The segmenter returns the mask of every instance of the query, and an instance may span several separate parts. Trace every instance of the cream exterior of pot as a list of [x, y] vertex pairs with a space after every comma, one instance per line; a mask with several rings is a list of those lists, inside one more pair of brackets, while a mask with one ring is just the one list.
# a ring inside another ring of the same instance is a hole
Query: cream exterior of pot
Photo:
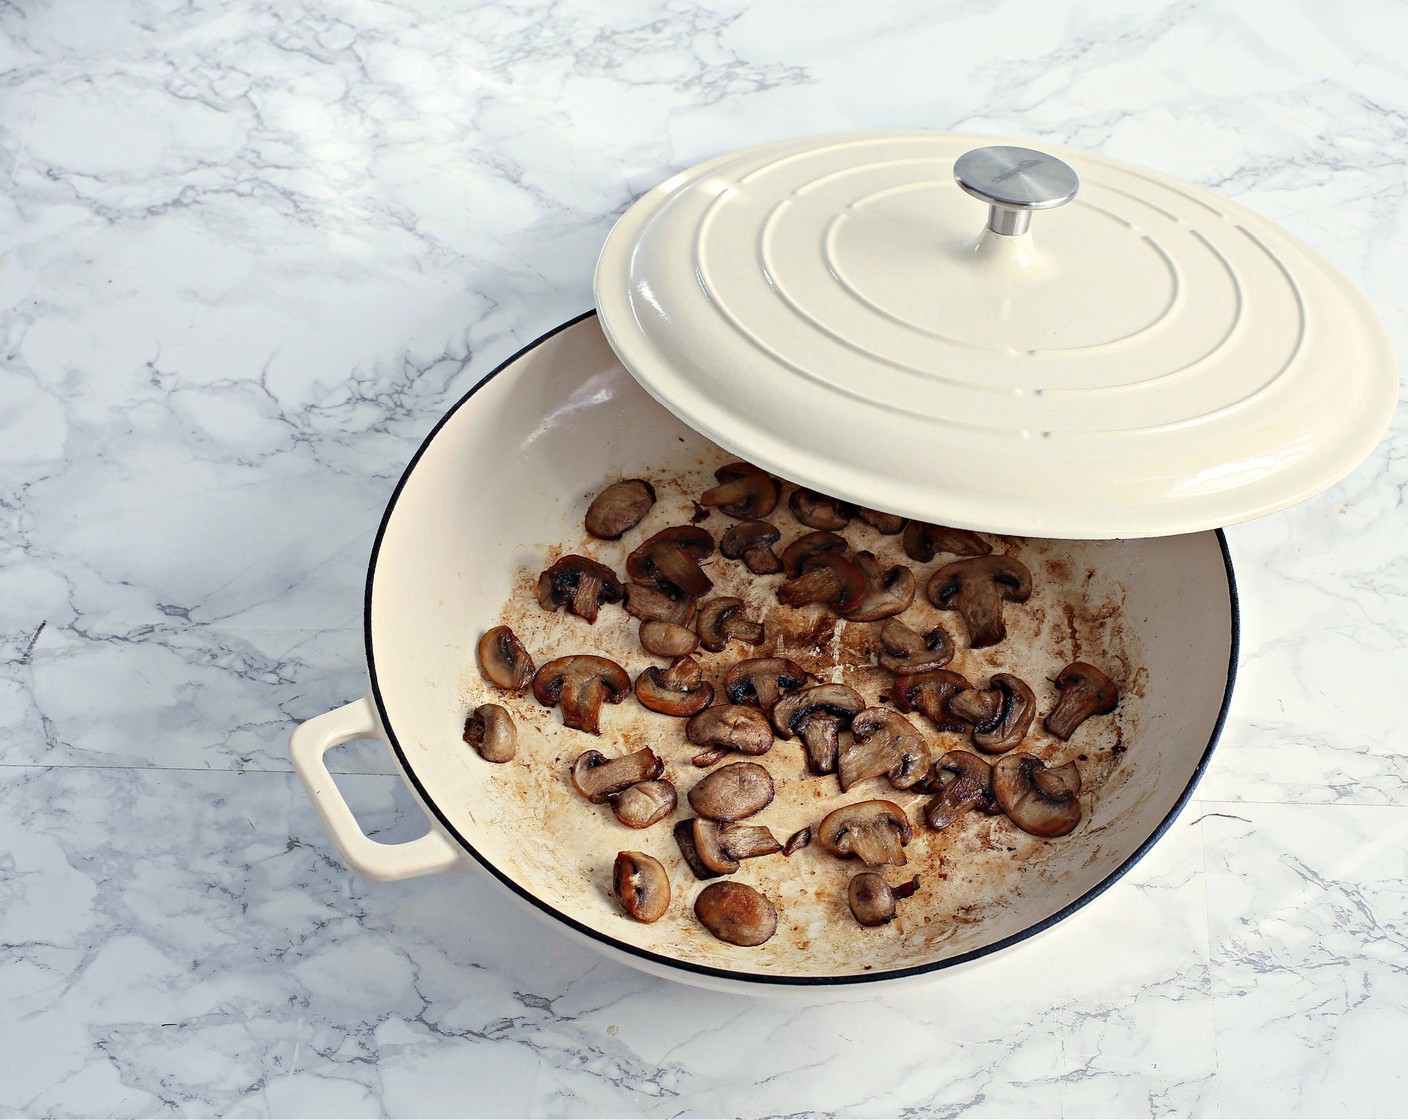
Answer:
[[[748, 950], [718, 943], [697, 926], [688, 908], [701, 885], [680, 867], [667, 822], [637, 833], [573, 792], [567, 773], [574, 754], [589, 748], [620, 754], [659, 729], [633, 701], [603, 711], [601, 739], [561, 728], [558, 715], [531, 700], [512, 701], [519, 725], [519, 757], [504, 766], [486, 763], [460, 740], [466, 711], [497, 696], [478, 674], [476, 640], [514, 601], [522, 604], [524, 635], [541, 666], [544, 635], [561, 632], [599, 649], [635, 636], [605, 613], [595, 628], [538, 609], [524, 583], [555, 545], [581, 540], [585, 505], [605, 480], [677, 470], [702, 476], [727, 456], [654, 402], [620, 365], [591, 316], [548, 336], [509, 362], [451, 410], [413, 459], [385, 514], [369, 573], [366, 628], [371, 695], [299, 727], [291, 748], [296, 769], [349, 867], [376, 880], [471, 868], [489, 874], [514, 900], [613, 958], [650, 973], [721, 990], [756, 993], [916, 985], [1023, 941], [1098, 895], [1139, 858], [1189, 796], [1221, 726], [1236, 660], [1236, 619], [1230, 571], [1217, 533], [1134, 541], [1022, 546], [1067, 567], [1087, 562], [1104, 593], [1120, 598], [1137, 686], [1125, 700], [1128, 756], [1098, 795], [1085, 797], [1085, 820], [1072, 836], [1042, 844], [1041, 858], [974, 923], [952, 931], [928, 928], [918, 908], [883, 930], [835, 927], [832, 901], [811, 912], [786, 878], [821, 864], [788, 863], [778, 856], [748, 862], [780, 902], [784, 926], [770, 944]], [[432, 824], [428, 836], [406, 845], [379, 845], [362, 835], [320, 759], [329, 746], [354, 737], [386, 738]], [[670, 915], [651, 926], [629, 920], [610, 894], [610, 861], [621, 848], [647, 851], [668, 862], [675, 896]], [[1034, 636], [1063, 655], [1055, 622]], [[670, 767], [684, 794], [693, 779], [677, 761]], [[1089, 743], [1110, 747], [1107, 730], [1091, 727]], [[782, 834], [791, 823], [781, 808], [769, 821]], [[626, 667], [634, 674], [649, 660], [638, 653]], [[865, 796], [897, 796], [882, 785]], [[493, 921], [492, 912], [465, 921]]]
[[654, 397], [694, 429], [751, 462], [839, 498], [916, 518], [980, 530], [1079, 539], [1168, 535], [1224, 526], [1284, 508], [1325, 489], [1358, 465], [1382, 438], [1397, 400], [1397, 366], [1386, 333], [1363, 297], [1323, 259], [1267, 220], [1202, 188], [1100, 156], [1024, 142], [1064, 159], [1080, 176], [1079, 193], [1067, 204], [1031, 215], [1030, 231], [1009, 237], [985, 228], [986, 209], [954, 182], [954, 163], [971, 148], [1011, 142], [930, 132], [875, 132], [790, 139], [727, 155], [680, 173], [640, 198], [615, 226], [599, 258], [595, 290], [604, 330], [625, 364]]

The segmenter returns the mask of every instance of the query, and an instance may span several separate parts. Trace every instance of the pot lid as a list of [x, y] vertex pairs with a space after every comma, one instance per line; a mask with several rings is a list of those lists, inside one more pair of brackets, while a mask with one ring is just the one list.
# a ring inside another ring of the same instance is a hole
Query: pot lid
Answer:
[[616, 224], [597, 263], [596, 294], [603, 330], [625, 366], [656, 399], [702, 434], [766, 470], [851, 502], [917, 519], [994, 532], [1089, 539], [1174, 534], [1229, 524], [1278, 510], [1321, 491], [1351, 471], [1379, 443], [1397, 400], [1397, 368], [1386, 333], [1363, 297], [1332, 266], [1270, 222], [1193, 184], [1087, 153], [1022, 147], [936, 132], [888, 132], [791, 139], [720, 157], [674, 176], [638, 200]]

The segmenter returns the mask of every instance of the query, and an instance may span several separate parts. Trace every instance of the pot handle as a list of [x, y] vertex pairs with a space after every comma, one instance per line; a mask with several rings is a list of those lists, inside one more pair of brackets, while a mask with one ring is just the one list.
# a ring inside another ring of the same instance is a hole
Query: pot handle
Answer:
[[416, 840], [394, 844], [381, 843], [367, 836], [357, 822], [322, 758], [329, 749], [352, 740], [374, 738], [389, 743], [370, 696], [366, 696], [301, 724], [292, 732], [289, 749], [293, 766], [329, 836], [348, 868], [371, 881], [383, 882], [445, 872], [472, 870], [470, 859], [432, 821], [430, 831]]

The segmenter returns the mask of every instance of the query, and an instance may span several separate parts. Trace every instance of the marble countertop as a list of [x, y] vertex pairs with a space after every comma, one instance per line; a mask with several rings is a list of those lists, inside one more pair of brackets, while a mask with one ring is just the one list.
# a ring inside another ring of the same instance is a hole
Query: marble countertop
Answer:
[[[1408, 9], [1397, 3], [967, 3], [780, 4], [769, 0], [615, 4], [322, 0], [0, 4], [0, 550], [0, 712], [0, 1113], [28, 1115], [1402, 1115], [1408, 1035], [1408, 577], [1402, 504], [1408, 449], [1403, 422], [1345, 482], [1299, 507], [1227, 532], [1242, 591], [1242, 670], [1224, 736], [1193, 802], [1130, 877], [1043, 938], [917, 995], [759, 1003], [654, 981], [573, 944], [473, 876], [372, 885], [344, 870], [289, 767], [291, 728], [365, 691], [361, 614], [365, 566], [380, 513], [409, 457], [446, 407], [519, 346], [591, 305], [591, 272], [606, 231], [635, 195], [703, 157], [776, 137], [855, 128], [922, 127], [1043, 139], [1162, 168], [1235, 198], [1303, 238], [1362, 288], [1407, 354]], [[410, 838], [425, 827], [384, 748], [358, 743], [335, 755], [340, 786], [382, 839]]]

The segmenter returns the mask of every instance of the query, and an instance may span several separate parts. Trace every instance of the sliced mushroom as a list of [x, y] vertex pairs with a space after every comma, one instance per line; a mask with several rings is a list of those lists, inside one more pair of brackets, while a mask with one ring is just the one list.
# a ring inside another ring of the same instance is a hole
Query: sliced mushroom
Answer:
[[623, 851], [618, 853], [613, 865], [613, 893], [627, 913], [637, 920], [647, 923], [654, 922], [664, 915], [670, 903], [670, 885], [668, 876], [662, 864], [653, 857], [641, 852]]
[[844, 612], [844, 617], [853, 621], [876, 621], [898, 615], [910, 606], [914, 599], [916, 583], [912, 570], [902, 565], [895, 565], [887, 570], [882, 568], [872, 553], [864, 551], [855, 553], [854, 562], [867, 581], [867, 592], [857, 608]]
[[907, 523], [907, 519], [865, 507], [857, 507], [857, 515], [883, 535], [894, 535], [902, 532]]
[[748, 645], [757, 645], [765, 639], [765, 628], [763, 624], [748, 619], [744, 613], [745, 607], [743, 600], [734, 597], [720, 596], [707, 601], [700, 606], [696, 626], [700, 644], [710, 652], [720, 652], [734, 639]]
[[533, 679], [533, 692], [538, 702], [547, 707], [560, 705], [564, 725], [596, 735], [600, 733], [599, 721], [600, 709], [603, 704], [619, 704], [631, 687], [630, 677], [616, 662], [599, 656], [579, 654], [554, 659], [538, 670]]
[[799, 487], [790, 495], [789, 506], [796, 520], [810, 528], [820, 530], [839, 530], [848, 525], [855, 513], [855, 506], [810, 489]]
[[772, 730], [765, 716], [756, 709], [736, 704], [719, 704], [703, 709], [691, 717], [684, 728], [688, 740], [695, 745], [725, 749], [752, 756], [764, 754], [772, 747], [774, 740]]
[[702, 769], [706, 769], [716, 764], [729, 754], [728, 749], [715, 747], [700, 752], [692, 757], [691, 761], [694, 766]]
[[839, 858], [857, 858], [871, 866], [891, 865], [902, 866], [907, 862], [903, 848], [912, 838], [912, 830], [902, 809], [892, 801], [876, 799], [859, 802], [836, 809], [825, 817], [818, 828], [816, 838], [825, 850]]
[[720, 841], [720, 823], [701, 817], [692, 820], [692, 838], [694, 851], [702, 864], [717, 875], [727, 875], [737, 871], [740, 866], [739, 861], [724, 850]]
[[663, 773], [663, 762], [650, 747], [646, 747], [632, 753], [608, 760], [601, 752], [594, 750], [586, 751], [575, 760], [572, 770], [572, 781], [578, 792], [590, 801], [597, 804], [603, 803], [635, 784], [656, 779]]
[[540, 574], [537, 587], [537, 600], [544, 610], [554, 612], [564, 605], [568, 612], [584, 619], [589, 623], [595, 623], [601, 603], [620, 603], [624, 594], [624, 587], [611, 568], [589, 558], [572, 554], [562, 557]]
[[526, 687], [535, 670], [534, 662], [526, 649], [510, 627], [501, 625], [491, 628], [478, 641], [477, 656], [482, 675], [499, 688], [518, 693]]
[[703, 506], [717, 508], [732, 517], [746, 520], [766, 517], [776, 506], [781, 490], [781, 484], [765, 472], [747, 463], [735, 462], [719, 468], [714, 473], [719, 484], [701, 495], [700, 502]]
[[953, 562], [941, 568], [930, 578], [926, 591], [929, 601], [941, 609], [957, 611], [963, 618], [968, 634], [970, 647], [975, 649], [996, 645], [1006, 636], [1002, 602], [1026, 602], [1032, 591], [1031, 574], [1025, 565], [1014, 557], [1002, 555], [976, 557]]
[[723, 873], [713, 870], [705, 864], [695, 845], [694, 836], [695, 817], [679, 821], [673, 828], [673, 834], [682, 856], [696, 878], [702, 880], [716, 878]]
[[640, 645], [648, 652], [656, 656], [674, 658], [685, 656], [695, 652], [699, 645], [698, 635], [689, 627], [657, 619], [647, 619], [641, 623], [639, 634]]
[[619, 821], [631, 828], [643, 829], [665, 818], [676, 808], [678, 798], [674, 785], [666, 779], [656, 779], [643, 781], [630, 786], [611, 798], [612, 809]]
[[463, 732], [463, 740], [473, 746], [486, 761], [493, 763], [503, 763], [512, 760], [516, 754], [516, 728], [509, 712], [498, 704], [484, 704], [475, 709], [466, 720]]
[[827, 531], [816, 531], [804, 535], [791, 542], [784, 550], [781, 557], [784, 573], [791, 578], [801, 574], [802, 566], [805, 561], [816, 555], [831, 553], [844, 553], [849, 547], [848, 542], [837, 534]]
[[894, 892], [881, 875], [874, 872], [861, 872], [851, 879], [848, 888], [848, 903], [855, 920], [864, 927], [877, 927], [888, 923], [896, 917], [896, 900]]
[[838, 684], [825, 684], [802, 690], [783, 697], [774, 705], [771, 716], [774, 728], [782, 739], [790, 739], [795, 735], [803, 739], [809, 772], [819, 775], [835, 772], [840, 732], [850, 727], [852, 718], [866, 707], [864, 699], [853, 688]]
[[637, 677], [634, 688], [637, 699], [645, 707], [653, 711], [676, 717], [691, 716], [707, 708], [713, 699], [713, 686], [704, 678], [698, 662], [693, 657], [682, 657], [673, 662], [667, 670], [654, 667], [647, 668]]
[[712, 772], [695, 785], [688, 795], [689, 803], [698, 815], [717, 821], [733, 821], [746, 818], [761, 810], [772, 801], [774, 794], [773, 781], [768, 771], [758, 764], [747, 762], [735, 762]]
[[777, 927], [777, 909], [767, 897], [746, 884], [730, 881], [710, 884], [701, 891], [694, 904], [695, 913], [700, 922], [716, 938], [727, 943], [747, 947], [762, 944], [772, 937]]
[[922, 636], [898, 619], [892, 618], [885, 621], [879, 631], [881, 650], [877, 657], [879, 664], [896, 675], [909, 675], [940, 668], [952, 660], [955, 650], [952, 640], [943, 627], [935, 627]]
[[846, 792], [863, 779], [885, 775], [896, 789], [908, 789], [920, 784], [928, 777], [934, 755], [923, 735], [903, 716], [887, 708], [872, 707], [855, 714], [851, 724], [853, 741], [839, 751], [837, 771], [842, 791]]
[[724, 692], [732, 703], [752, 706], [768, 713], [782, 695], [803, 688], [808, 678], [807, 672], [788, 658], [746, 658], [730, 668], [724, 679]]
[[1114, 682], [1099, 669], [1087, 663], [1076, 661], [1064, 668], [1054, 681], [1060, 693], [1059, 705], [1043, 720], [1046, 730], [1063, 741], [1067, 741], [1084, 720], [1094, 715], [1109, 714], [1118, 705], [1119, 691]]
[[782, 851], [785, 858], [810, 845], [812, 838], [812, 830], [810, 826], [806, 826], [793, 833], [783, 845]]
[[721, 827], [719, 831], [720, 844], [726, 854], [736, 860], [756, 858], [777, 853], [783, 849], [767, 826], [731, 823]]
[[836, 614], [843, 615], [860, 607], [866, 596], [867, 582], [864, 575], [857, 566], [838, 553], [824, 553], [810, 557], [803, 562], [799, 574], [780, 585], [777, 592], [778, 601], [789, 607], [799, 607], [812, 603], [823, 603], [831, 607]]
[[773, 550], [773, 545], [780, 537], [780, 531], [770, 522], [759, 520], [749, 520], [733, 525], [720, 540], [720, 553], [728, 559], [741, 559], [753, 574], [772, 574], [782, 571], [782, 562]]
[[993, 767], [993, 789], [995, 797], [1007, 815], [1020, 829], [1038, 837], [1053, 838], [1065, 835], [1074, 830], [1081, 818], [1079, 770], [1073, 761], [1049, 770], [1042, 761], [1029, 754], [1016, 753], [1003, 756]]
[[628, 613], [642, 621], [657, 620], [688, 627], [694, 620], [696, 612], [695, 602], [672, 595], [670, 589], [660, 589], [632, 583], [625, 586], [625, 608]]
[[971, 727], [968, 723], [950, 712], [947, 706], [949, 699], [961, 691], [972, 688], [970, 682], [959, 673], [944, 668], [898, 676], [891, 688], [891, 701], [898, 710], [906, 713], [918, 711], [925, 715], [939, 732], [964, 733]]
[[706, 530], [693, 525], [668, 527], [655, 534], [633, 551], [627, 558], [626, 569], [631, 579], [657, 587], [675, 588], [685, 599], [696, 600], [712, 589], [712, 582], [697, 562], [713, 554], [714, 541]]
[[1036, 711], [1036, 696], [1026, 683], [1012, 674], [1000, 673], [992, 677], [988, 689], [959, 692], [950, 698], [947, 705], [950, 713], [972, 724], [972, 741], [977, 748], [987, 754], [998, 754], [1013, 749], [1021, 743], [1030, 727]]
[[936, 830], [944, 829], [960, 816], [973, 809], [992, 816], [1002, 811], [992, 791], [992, 766], [979, 756], [967, 751], [958, 750], [946, 753], [935, 765], [933, 785], [939, 787], [939, 794], [924, 807], [924, 816], [929, 826]]
[[625, 479], [609, 486], [594, 498], [587, 510], [585, 524], [587, 532], [594, 537], [606, 540], [617, 540], [627, 531], [639, 524], [655, 503], [656, 493], [651, 483], [642, 479]]
[[910, 558], [923, 563], [929, 563], [938, 553], [948, 553], [960, 556], [986, 555], [992, 552], [992, 546], [977, 534], [970, 531], [911, 520], [905, 529], [902, 541], [905, 552]]

